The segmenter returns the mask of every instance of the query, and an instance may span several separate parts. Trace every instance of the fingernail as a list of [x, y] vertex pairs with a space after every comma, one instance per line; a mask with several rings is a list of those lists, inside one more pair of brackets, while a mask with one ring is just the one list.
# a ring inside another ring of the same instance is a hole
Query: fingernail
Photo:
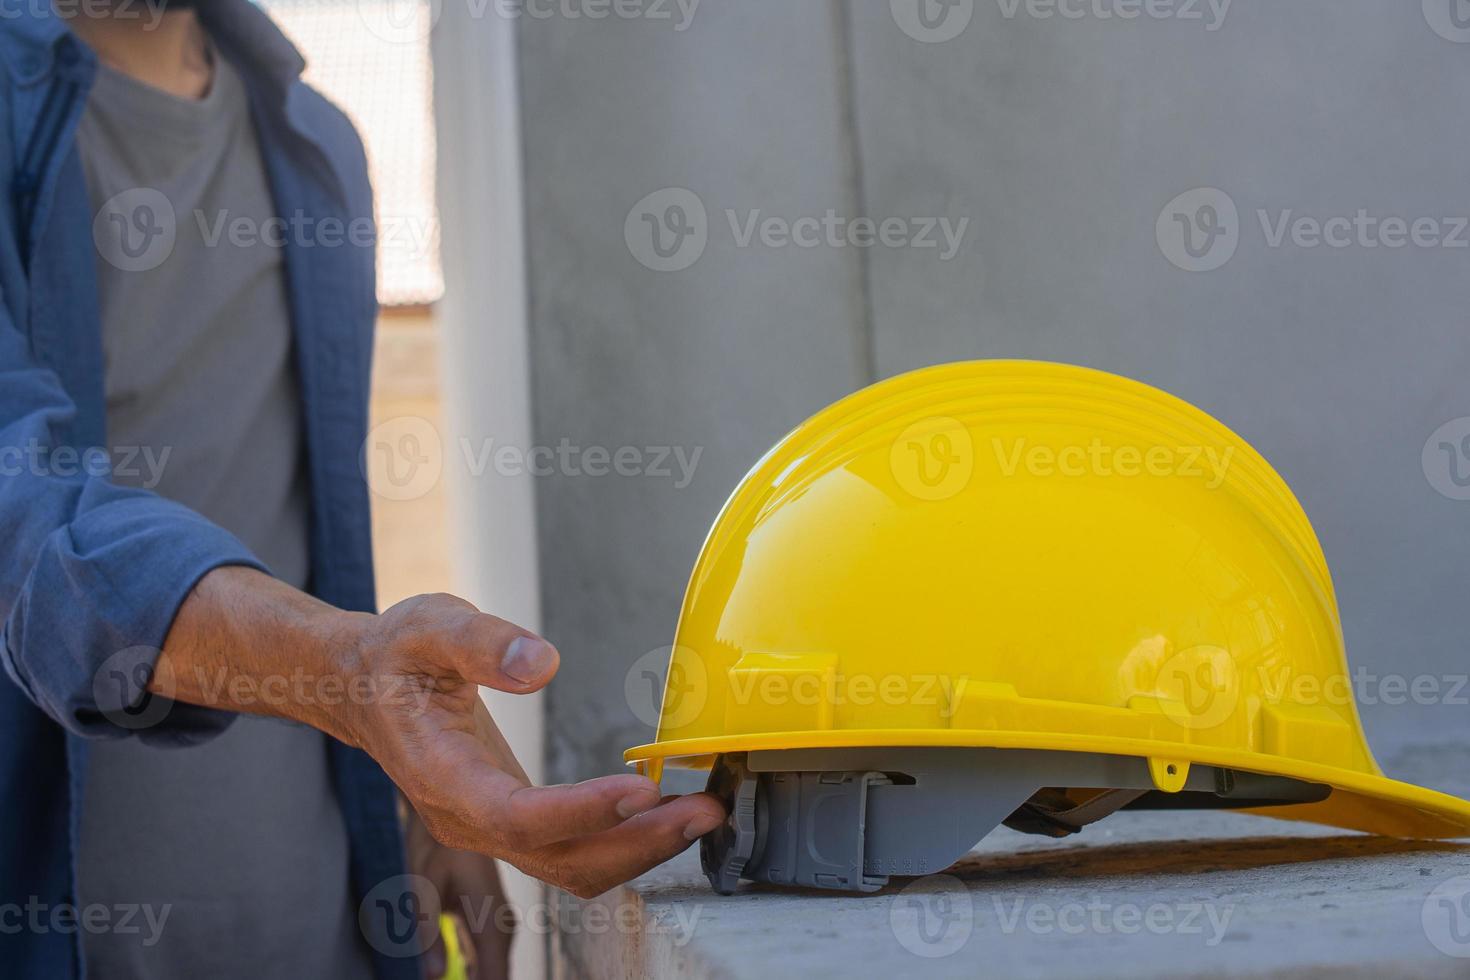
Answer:
[[506, 675], [523, 684], [530, 684], [542, 678], [555, 663], [556, 653], [548, 643], [536, 637], [520, 636], [511, 642], [502, 661], [501, 669]]
[[702, 813], [690, 821], [683, 832], [686, 840], [695, 840], [716, 828], [724, 821], [724, 816], [706, 813]]
[[660, 797], [657, 791], [649, 789], [640, 789], [625, 796], [617, 803], [615, 809], [619, 816], [626, 819], [652, 808], [658, 803]]

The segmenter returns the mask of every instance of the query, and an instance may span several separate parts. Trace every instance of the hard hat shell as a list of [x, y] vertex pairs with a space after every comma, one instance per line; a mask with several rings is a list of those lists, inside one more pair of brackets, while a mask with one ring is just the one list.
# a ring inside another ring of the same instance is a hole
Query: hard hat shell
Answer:
[[1275, 470], [1240, 437], [1203, 411], [1152, 387], [1104, 372], [1059, 364], [996, 360], [943, 365], [892, 378], [846, 397], [799, 426], [763, 457], [735, 490], [708, 535], [683, 601], [655, 741], [629, 750], [625, 758], [657, 777], [664, 762], [704, 769], [720, 754], [785, 749], [868, 747], [984, 747], [1095, 753], [1146, 759], [1157, 790], [1179, 791], [1192, 764], [1287, 777], [1333, 787], [1326, 800], [1260, 810], [1268, 815], [1403, 837], [1470, 837], [1470, 802], [1384, 777], [1367, 746], [1356, 710], [1336, 602], [1324, 554], [1300, 505]]

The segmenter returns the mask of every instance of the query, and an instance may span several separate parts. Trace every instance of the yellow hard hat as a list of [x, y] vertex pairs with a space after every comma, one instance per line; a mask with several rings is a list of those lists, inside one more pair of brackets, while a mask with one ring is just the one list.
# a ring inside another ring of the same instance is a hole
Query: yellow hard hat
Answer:
[[728, 501], [704, 544], [683, 603], [655, 740], [625, 755], [657, 779], [664, 763], [711, 770], [710, 786], [732, 802], [732, 819], [704, 841], [705, 868], [722, 891], [741, 878], [870, 891], [895, 875], [940, 871], [999, 823], [1058, 836], [1121, 807], [1228, 807], [1398, 837], [1470, 837], [1470, 802], [1386, 778], [1371, 756], [1357, 716], [1335, 597], [1324, 555], [1304, 512], [1281, 477], [1244, 440], [1208, 414], [1155, 388], [1092, 369], [1036, 362], [980, 361], [934, 367], [887, 380], [841, 400], [798, 427], [757, 463]]

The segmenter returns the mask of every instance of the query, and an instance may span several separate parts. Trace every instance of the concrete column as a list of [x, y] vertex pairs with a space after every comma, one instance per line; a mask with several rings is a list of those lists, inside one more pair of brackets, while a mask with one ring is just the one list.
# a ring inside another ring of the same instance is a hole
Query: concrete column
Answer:
[[[474, 16], [468, 5], [445, 3], [433, 39], [445, 296], [439, 307], [445, 403], [442, 455], [449, 498], [455, 591], [487, 611], [539, 631], [541, 626], [534, 489], [531, 478], [481, 467], [485, 447], [528, 446], [531, 440], [524, 250], [524, 218], [514, 22], [495, 16]], [[485, 699], [503, 733], [533, 781], [544, 781], [544, 696], [521, 697], [485, 690]], [[523, 927], [513, 947], [513, 976], [526, 979], [545, 976], [547, 936]], [[510, 897], [524, 922], [534, 921], [532, 908], [545, 899], [542, 885], [502, 864]]]
[[[746, 1], [698, 4], [687, 22], [676, 4], [642, 5], [673, 17], [522, 17], [520, 24], [535, 442], [567, 451], [538, 482], [539, 547], [546, 629], [565, 655], [561, 676], [550, 691], [550, 773], [561, 780], [621, 769], [621, 750], [652, 735], [654, 686], [641, 676], [646, 665], [662, 669], [685, 584], [706, 530], [737, 480], [777, 438], [817, 408], [865, 383], [870, 376], [860, 258], [853, 249], [771, 247], [737, 233], [752, 220], [853, 213], [856, 201], [839, 11], [831, 2]], [[637, 475], [590, 475], [621, 449], [642, 468]], [[657, 258], [648, 221], [657, 223], [672, 258]], [[675, 251], [675, 217], [694, 230]]]

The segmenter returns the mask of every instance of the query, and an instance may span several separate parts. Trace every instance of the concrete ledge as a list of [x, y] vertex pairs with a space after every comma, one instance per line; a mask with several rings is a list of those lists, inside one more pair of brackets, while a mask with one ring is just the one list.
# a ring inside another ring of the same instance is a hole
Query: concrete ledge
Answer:
[[[1470, 872], [1470, 844], [1380, 839], [1233, 813], [1120, 813], [1070, 839], [1055, 841], [998, 830], [946, 874], [896, 883], [869, 897], [748, 885], [726, 898], [712, 893], [700, 871], [695, 850], [590, 904], [562, 896], [553, 948], [554, 975], [561, 977], [678, 977], [767, 980], [779, 977], [971, 977], [980, 976], [1115, 977], [1213, 975], [1465, 977], [1469, 974], [1470, 908], [1435, 901], [1436, 886]], [[1383, 760], [1391, 774], [1462, 794], [1470, 789], [1470, 750], [1443, 744], [1403, 748]]]

